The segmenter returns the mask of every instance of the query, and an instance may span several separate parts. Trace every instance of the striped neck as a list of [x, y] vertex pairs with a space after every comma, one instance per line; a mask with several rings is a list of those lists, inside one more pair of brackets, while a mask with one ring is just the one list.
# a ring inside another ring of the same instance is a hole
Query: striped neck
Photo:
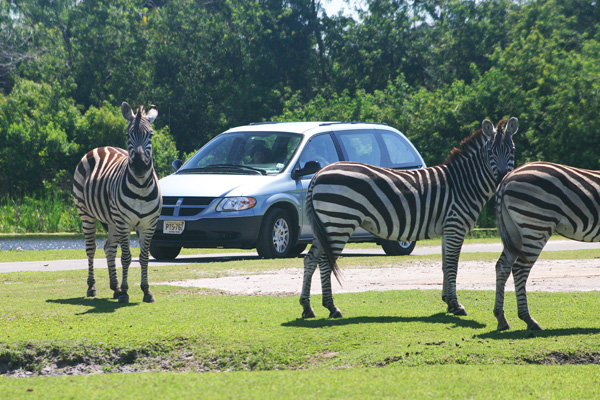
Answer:
[[496, 189], [495, 178], [489, 162], [489, 156], [486, 147], [486, 137], [482, 134], [475, 137], [475, 133], [469, 142], [466, 150], [462, 145], [460, 150], [455, 149], [448, 159], [446, 163], [449, 173], [456, 188], [461, 191], [468, 191], [473, 200], [479, 199], [482, 205], [486, 203], [494, 194]]

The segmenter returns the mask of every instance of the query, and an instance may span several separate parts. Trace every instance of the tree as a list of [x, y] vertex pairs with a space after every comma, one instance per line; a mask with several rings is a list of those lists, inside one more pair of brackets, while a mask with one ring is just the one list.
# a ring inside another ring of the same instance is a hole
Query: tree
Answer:
[[22, 195], [40, 189], [45, 181], [49, 181], [60, 171], [73, 165], [74, 146], [70, 143], [69, 138], [74, 137], [79, 113], [72, 100], [56, 96], [51, 85], [23, 80], [17, 80], [9, 97], [0, 96], [0, 169], [3, 173], [0, 182], [0, 194]]

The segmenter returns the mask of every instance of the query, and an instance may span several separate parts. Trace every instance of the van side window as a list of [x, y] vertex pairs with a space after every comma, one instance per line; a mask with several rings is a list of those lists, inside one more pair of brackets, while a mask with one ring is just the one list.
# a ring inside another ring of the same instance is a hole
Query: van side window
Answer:
[[388, 157], [383, 158], [389, 159], [390, 165], [386, 162], [383, 166], [389, 168], [417, 168], [422, 167], [422, 163], [415, 151], [409, 144], [409, 143], [397, 135], [390, 132], [382, 132], [381, 136], [383, 140], [385, 149]]
[[343, 131], [338, 133], [338, 137], [343, 147], [348, 161], [350, 161], [379, 166], [381, 165], [381, 150], [376, 137], [375, 132], [362, 130], [360, 131]]
[[310, 142], [306, 144], [304, 150], [299, 159], [300, 167], [303, 168], [307, 161], [318, 161], [321, 167], [340, 160], [339, 159], [335, 146], [331, 137], [329, 134], [324, 134], [312, 138]]

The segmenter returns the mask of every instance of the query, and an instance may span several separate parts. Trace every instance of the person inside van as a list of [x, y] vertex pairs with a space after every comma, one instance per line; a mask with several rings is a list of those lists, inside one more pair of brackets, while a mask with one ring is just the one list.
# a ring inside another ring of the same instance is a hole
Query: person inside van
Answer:
[[263, 144], [260, 143], [253, 146], [251, 151], [251, 155], [252, 163], [255, 164], [264, 164], [269, 162], [270, 158], [270, 150], [263, 145]]

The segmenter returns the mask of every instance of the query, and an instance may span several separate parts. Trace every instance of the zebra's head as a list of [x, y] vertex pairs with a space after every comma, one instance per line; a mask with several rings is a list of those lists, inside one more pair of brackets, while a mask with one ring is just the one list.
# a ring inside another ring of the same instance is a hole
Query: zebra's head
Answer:
[[486, 157], [495, 179], [496, 186], [498, 186], [505, 175], [514, 169], [514, 154], [515, 148], [512, 138], [518, 129], [518, 119], [512, 116], [507, 123], [504, 119], [498, 123], [497, 129], [495, 129], [492, 123], [488, 120], [482, 121], [482, 131], [486, 137]]
[[129, 166], [133, 173], [137, 177], [144, 177], [153, 168], [152, 153], [152, 138], [153, 132], [151, 124], [159, 114], [156, 106], [152, 105], [146, 114], [143, 106], [139, 106], [135, 114], [128, 103], [123, 102], [121, 109], [123, 117], [129, 122], [127, 129], [127, 140], [129, 156]]

